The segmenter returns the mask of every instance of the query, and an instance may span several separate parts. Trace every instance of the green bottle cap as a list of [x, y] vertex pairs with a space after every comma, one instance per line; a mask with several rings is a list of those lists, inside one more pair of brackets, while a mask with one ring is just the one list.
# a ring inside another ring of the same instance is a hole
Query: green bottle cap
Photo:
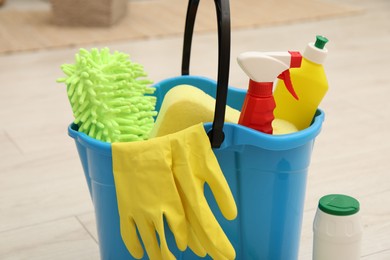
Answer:
[[352, 215], [358, 212], [360, 207], [359, 202], [354, 198], [346, 195], [338, 194], [332, 194], [324, 196], [320, 199], [318, 207], [324, 212], [333, 215], [341, 216], [345, 216]]
[[323, 49], [325, 45], [329, 40], [326, 37], [318, 35], [316, 37], [315, 47], [320, 48], [318, 49]]

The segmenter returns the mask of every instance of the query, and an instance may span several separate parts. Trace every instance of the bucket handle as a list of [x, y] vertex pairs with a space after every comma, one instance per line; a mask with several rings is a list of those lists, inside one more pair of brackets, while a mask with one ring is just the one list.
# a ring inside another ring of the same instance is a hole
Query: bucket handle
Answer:
[[[224, 140], [224, 135], [223, 128], [224, 122], [228, 88], [230, 57], [230, 15], [229, 0], [214, 0], [217, 14], [218, 32], [218, 71], [216, 99], [214, 118], [212, 128], [208, 133], [212, 148], [219, 148]], [[182, 75], [189, 75], [189, 68], [191, 49], [192, 38], [194, 26], [199, 0], [189, 0], [186, 19], [183, 47], [182, 66]]]

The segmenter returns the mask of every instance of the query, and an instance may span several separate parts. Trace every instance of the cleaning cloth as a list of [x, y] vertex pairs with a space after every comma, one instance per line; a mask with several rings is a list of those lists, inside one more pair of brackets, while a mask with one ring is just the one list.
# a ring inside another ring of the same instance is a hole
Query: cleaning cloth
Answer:
[[[236, 204], [216, 158], [211, 148], [209, 140], [202, 124], [198, 124], [173, 134], [138, 142], [118, 143], [112, 143], [113, 167], [120, 219], [121, 234], [124, 242], [130, 252], [135, 258], [143, 257], [143, 250], [137, 236], [137, 229], [150, 259], [174, 259], [165, 240], [164, 218], [174, 235], [179, 249], [184, 250], [187, 245], [199, 256], [204, 256], [207, 252], [213, 259], [235, 259], [235, 251], [233, 247], [211, 211], [204, 195], [204, 183], [208, 184], [214, 195], [223, 215], [228, 219], [234, 219], [237, 214]], [[156, 230], [160, 241], [159, 245], [156, 235]]]
[[78, 131], [85, 133], [91, 137], [105, 142], [130, 141], [144, 140], [148, 138], [150, 132], [154, 124], [154, 117], [158, 114], [155, 110], [156, 97], [149, 95], [154, 93], [155, 89], [149, 86], [152, 82], [146, 78], [146, 73], [141, 65], [133, 62], [129, 59], [129, 55], [119, 52], [115, 52], [111, 54], [108, 48], [104, 48], [100, 50], [93, 48], [90, 52], [82, 48], [75, 56], [75, 64], [63, 64], [61, 67], [66, 76], [57, 80], [66, 84], [69, 101], [75, 118], [74, 123], [79, 126]]

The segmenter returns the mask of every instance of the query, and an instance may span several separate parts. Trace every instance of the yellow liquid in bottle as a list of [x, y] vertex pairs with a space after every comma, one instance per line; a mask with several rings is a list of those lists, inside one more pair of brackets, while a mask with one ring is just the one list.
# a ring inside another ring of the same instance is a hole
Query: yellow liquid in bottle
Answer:
[[293, 87], [299, 98], [297, 101], [288, 91], [283, 80], [278, 80], [274, 93], [275, 103], [276, 101], [276, 107], [274, 111], [275, 118], [282, 119], [288, 121], [296, 126], [298, 130], [302, 130], [310, 126], [319, 105], [328, 90], [328, 84], [325, 72], [322, 65], [310, 61], [304, 57], [302, 58], [301, 68], [294, 68], [290, 69], [291, 80], [293, 85]]

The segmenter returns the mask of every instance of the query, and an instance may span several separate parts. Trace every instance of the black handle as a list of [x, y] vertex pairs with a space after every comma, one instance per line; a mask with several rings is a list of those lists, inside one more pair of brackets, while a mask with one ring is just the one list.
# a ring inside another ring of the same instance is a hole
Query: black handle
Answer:
[[[230, 17], [229, 0], [214, 0], [217, 14], [218, 32], [218, 72], [217, 85], [216, 102], [212, 129], [208, 133], [212, 148], [219, 148], [224, 140], [224, 136], [223, 129], [228, 88], [230, 57], [230, 30]], [[182, 66], [182, 75], [189, 75], [189, 68], [191, 49], [192, 38], [194, 26], [199, 0], [189, 0], [186, 19], [183, 47]]]

